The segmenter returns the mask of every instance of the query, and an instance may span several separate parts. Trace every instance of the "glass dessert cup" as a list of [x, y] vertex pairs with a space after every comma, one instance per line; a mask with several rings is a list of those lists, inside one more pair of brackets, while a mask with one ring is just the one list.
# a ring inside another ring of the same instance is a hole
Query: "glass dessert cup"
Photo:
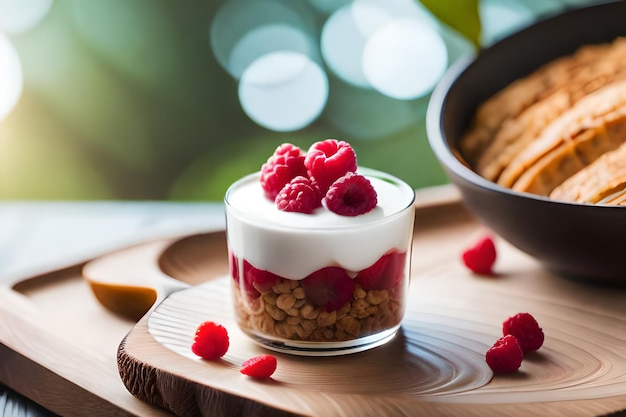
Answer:
[[313, 215], [277, 211], [273, 203], [262, 196], [258, 173], [244, 177], [230, 187], [225, 196], [228, 252], [235, 313], [239, 327], [256, 342], [269, 349], [298, 355], [327, 356], [359, 352], [385, 344], [393, 338], [400, 327], [405, 311], [409, 279], [414, 217], [414, 190], [404, 182], [388, 174], [360, 167], [359, 172], [372, 182], [378, 193], [378, 205], [372, 212], [354, 217], [340, 216], [320, 207]]

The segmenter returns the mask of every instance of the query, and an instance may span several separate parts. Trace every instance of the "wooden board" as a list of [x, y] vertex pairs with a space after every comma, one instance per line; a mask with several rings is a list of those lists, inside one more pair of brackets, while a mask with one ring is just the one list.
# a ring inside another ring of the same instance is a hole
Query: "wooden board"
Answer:
[[[137, 322], [113, 314], [95, 299], [86, 281], [81, 278], [82, 265], [26, 279], [0, 290], [0, 360], [0, 381], [62, 415], [223, 416], [240, 415], [375, 416], [410, 415], [548, 415], [589, 416], [604, 415], [626, 407], [626, 292], [568, 281], [544, 271], [533, 260], [498, 239], [497, 277], [481, 277], [470, 274], [459, 261], [460, 252], [484, 231], [447, 190], [432, 198], [432, 190], [418, 195], [410, 304], [400, 335], [388, 345], [370, 351], [341, 357], [311, 358], [278, 354], [279, 368], [271, 381], [253, 381], [238, 372], [242, 360], [264, 351], [237, 330], [230, 305], [223, 232], [149, 243], [104, 256], [86, 265], [106, 277], [108, 271], [132, 281], [142, 276], [138, 285], [154, 286], [159, 299], [151, 311]], [[484, 352], [499, 337], [502, 319], [521, 311], [529, 311], [537, 317], [547, 336], [541, 351], [528, 356], [517, 374], [492, 376], [484, 361]], [[188, 351], [196, 324], [209, 318], [226, 324], [232, 339], [231, 348], [222, 361], [208, 362], [196, 358]], [[168, 275], [180, 281], [174, 285]], [[118, 373], [118, 359], [124, 382]]]
[[[390, 344], [364, 353], [332, 358], [305, 358], [278, 354], [279, 367], [272, 381], [261, 382], [239, 375], [238, 366], [248, 357], [265, 352], [237, 329], [230, 303], [229, 277], [217, 277], [207, 283], [174, 293], [138, 324], [121, 345], [119, 357], [125, 383], [134, 394], [147, 401], [161, 405], [182, 416], [197, 415], [225, 416], [229, 415], [386, 416], [422, 414], [432, 416], [463, 415], [467, 416], [553, 414], [586, 416], [603, 414], [626, 407], [626, 331], [626, 311], [623, 292], [563, 280], [540, 269], [534, 261], [498, 240], [499, 255], [496, 278], [471, 275], [459, 261], [460, 252], [483, 231], [458, 204], [422, 209], [418, 211], [413, 256], [413, 269], [409, 308], [400, 335]], [[527, 357], [518, 373], [493, 377], [484, 360], [485, 351], [500, 336], [502, 320], [520, 311], [533, 312], [546, 332], [546, 343], [540, 351]], [[195, 326], [204, 320], [216, 320], [228, 328], [232, 338], [231, 348], [222, 361], [209, 362], [198, 359], [189, 350]], [[208, 272], [204, 256], [189, 256], [189, 247], [180, 243], [172, 246], [159, 262], [173, 276], [180, 277]]]

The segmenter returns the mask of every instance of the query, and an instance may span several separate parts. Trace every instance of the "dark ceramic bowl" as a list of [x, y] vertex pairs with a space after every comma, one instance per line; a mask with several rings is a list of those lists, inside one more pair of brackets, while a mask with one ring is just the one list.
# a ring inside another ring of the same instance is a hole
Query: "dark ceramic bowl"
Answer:
[[476, 56], [459, 61], [451, 67], [433, 92], [427, 114], [427, 129], [430, 145], [451, 180], [461, 191], [463, 202], [479, 221], [516, 247], [535, 258], [548, 269], [560, 275], [605, 284], [626, 285], [626, 208], [566, 203], [527, 193], [521, 193], [498, 185], [478, 175], [464, 164], [458, 150], [458, 143], [479, 104], [510, 83], [555, 58], [571, 53], [584, 44], [607, 42], [621, 35], [626, 35], [626, 2], [616, 2], [571, 11], [537, 23], [479, 52]]

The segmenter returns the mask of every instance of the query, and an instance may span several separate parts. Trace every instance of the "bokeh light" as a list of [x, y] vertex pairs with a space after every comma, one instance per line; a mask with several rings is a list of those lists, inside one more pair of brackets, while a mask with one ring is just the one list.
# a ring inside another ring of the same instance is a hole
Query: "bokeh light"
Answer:
[[363, 71], [362, 56], [365, 45], [371, 34], [385, 23], [391, 19], [391, 15], [385, 8], [365, 3], [355, 2], [334, 12], [327, 20], [322, 30], [320, 44], [322, 55], [330, 70], [343, 80], [351, 84], [362, 87], [369, 87], [369, 83]]
[[314, 41], [301, 30], [295, 27], [285, 24], [271, 24], [264, 26], [255, 28], [246, 33], [232, 49], [228, 61], [227, 66], [230, 72], [235, 78], [239, 79], [247, 68], [258, 59], [266, 55], [279, 51], [288, 51], [297, 52], [308, 57], [315, 56]]
[[[163, 0], [0, 0], [0, 171], [0, 198], [21, 198], [222, 199], [227, 184], [252, 170], [280, 143], [288, 141], [306, 147], [319, 138], [334, 137], [353, 142], [364, 165], [393, 173], [417, 188], [446, 182], [445, 175], [428, 146], [424, 122], [430, 92], [447, 65], [476, 50], [470, 19], [464, 19], [452, 5], [436, 12], [441, 21], [418, 0], [224, 0], [180, 3]], [[538, 19], [572, 8], [608, 0], [479, 0], [482, 27], [482, 46], [486, 46]]]
[[[405, 37], [414, 35], [414, 31], [402, 29], [407, 26], [403, 21], [411, 19], [411, 25], [422, 27], [424, 31], [428, 31], [429, 39], [437, 38], [428, 51], [437, 54], [436, 58], [446, 55], [445, 44], [436, 31], [436, 22], [415, 0], [390, 0], [383, 2], [372, 0], [357, 0], [335, 11], [324, 23], [320, 38], [320, 47], [323, 58], [331, 71], [345, 82], [364, 88], [376, 88], [384, 94], [394, 89], [387, 84], [394, 81], [380, 71], [379, 59], [393, 59], [381, 65], [400, 66], [405, 58], [402, 54], [415, 52], [420, 53], [425, 51], [417, 51], [410, 45], [413, 41], [422, 44], [420, 38], [414, 39]], [[406, 92], [403, 99], [416, 97], [424, 93]], [[397, 92], [391, 91], [392, 97], [399, 98]], [[364, 60], [368, 43], [367, 63]], [[381, 46], [381, 40], [391, 43]], [[439, 72], [439, 60], [434, 65]], [[369, 74], [365, 73], [367, 65]], [[441, 48], [434, 52], [433, 48]], [[390, 29], [391, 23], [395, 28]]]
[[0, 33], [0, 121], [6, 117], [15, 106], [21, 94], [23, 83], [23, 79], [22, 70], [19, 57], [14, 47], [8, 38]]
[[533, 22], [534, 18], [532, 11], [521, 2], [516, 2], [508, 0], [481, 0], [479, 8], [482, 23], [482, 28], [481, 41], [483, 45], [488, 46], [517, 30], [519, 30]]
[[328, 97], [328, 81], [326, 75], [320, 67], [306, 55], [295, 52], [283, 51], [267, 54], [252, 63], [243, 73], [239, 85], [239, 99], [244, 110], [250, 118], [262, 126], [275, 131], [290, 131], [299, 129], [309, 124], [318, 117], [324, 108]]
[[[211, 47], [218, 62], [239, 84], [239, 99], [243, 110], [253, 121], [265, 128], [277, 131], [291, 131], [304, 128], [322, 114], [328, 98], [328, 70], [345, 83], [364, 89], [374, 90], [395, 100], [412, 100], [428, 94], [446, 69], [448, 61], [446, 43], [438, 31], [437, 24], [429, 14], [413, 0], [390, 0], [384, 3], [372, 0], [339, 1], [321, 0], [309, 2], [309, 10], [302, 9], [306, 3], [277, 0], [230, 0], [223, 4], [217, 12], [210, 30]], [[322, 23], [321, 27], [314, 24], [315, 19]]]
[[424, 116], [427, 101], [423, 98], [418, 100], [397, 100], [382, 94], [376, 90], [359, 88], [350, 84], [334, 81], [331, 85], [332, 93], [329, 99], [324, 119], [331, 125], [333, 129], [344, 133], [348, 137], [360, 140], [384, 142], [381, 138], [387, 138], [397, 132], [405, 130], [419, 121]]
[[292, 51], [307, 55], [310, 59], [314, 59], [317, 54], [313, 35], [313, 24], [307, 16], [291, 5], [277, 0], [231, 0], [224, 3], [213, 19], [210, 30], [211, 47], [216, 58], [223, 68], [231, 74], [234, 78], [239, 79], [248, 66], [261, 57], [267, 54], [278, 51]]
[[222, 5], [211, 24], [210, 37], [213, 52], [219, 63], [238, 83], [238, 97], [242, 108], [249, 118], [262, 127], [276, 131], [293, 131], [306, 127], [320, 115], [328, 99], [328, 79], [322, 68], [311, 13], [303, 10], [301, 4], [276, 0], [258, 0], [253, 2], [242, 0], [232, 0]]
[[327, 14], [331, 14], [340, 8], [349, 4], [354, 0], [308, 0], [309, 4], [318, 12]]
[[0, 32], [9, 35], [16, 35], [24, 33], [30, 30], [39, 24], [47, 14], [52, 5], [52, 0], [0, 0]]
[[402, 100], [412, 99], [423, 96], [432, 90], [447, 68], [447, 55], [446, 46], [440, 35], [432, 28], [416, 19], [408, 18], [400, 18], [389, 22], [375, 32], [368, 40], [363, 51], [363, 71], [370, 84], [376, 89], [387, 96]]

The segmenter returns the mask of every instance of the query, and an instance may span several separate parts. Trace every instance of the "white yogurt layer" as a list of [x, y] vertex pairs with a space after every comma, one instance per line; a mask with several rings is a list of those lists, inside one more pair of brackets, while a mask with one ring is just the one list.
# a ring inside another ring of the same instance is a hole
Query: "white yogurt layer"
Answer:
[[318, 269], [329, 266], [338, 266], [355, 273], [370, 266], [383, 255], [394, 248], [402, 252], [407, 250], [413, 232], [414, 210], [414, 191], [409, 185], [390, 175], [366, 168], [359, 168], [358, 172], [369, 179], [378, 194], [378, 206], [371, 212], [354, 217], [338, 215], [323, 207], [319, 208], [312, 214], [285, 212], [278, 210], [275, 203], [265, 197], [259, 179], [259, 173], [251, 174], [234, 183], [226, 193], [227, 235], [228, 247], [240, 261], [245, 259], [257, 268], [264, 269], [289, 279], [302, 279]]

